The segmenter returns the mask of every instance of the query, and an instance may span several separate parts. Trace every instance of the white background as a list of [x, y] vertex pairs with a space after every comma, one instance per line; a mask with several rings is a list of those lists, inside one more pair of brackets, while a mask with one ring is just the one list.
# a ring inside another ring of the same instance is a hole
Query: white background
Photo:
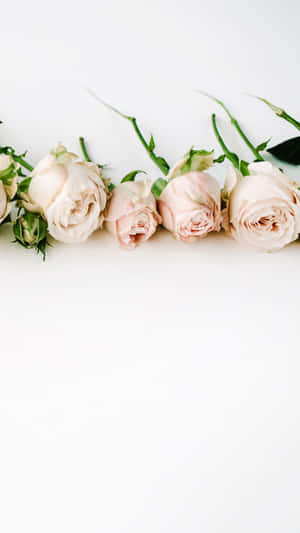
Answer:
[[[97, 233], [83, 246], [55, 245], [44, 265], [38, 256], [13, 245], [9, 227], [0, 228], [1, 281], [0, 344], [0, 533], [298, 533], [300, 529], [299, 490], [300, 486], [299, 429], [300, 400], [299, 323], [300, 246], [299, 241], [277, 254], [260, 254], [244, 250], [221, 234], [191, 245], [180, 244], [164, 231], [132, 253], [121, 251], [106, 233]], [[197, 88], [210, 91], [225, 100], [257, 144], [272, 135], [274, 143], [297, 132], [244, 93], [260, 94], [285, 107], [299, 119], [299, 3], [295, 0], [183, 2], [123, 0], [37, 3], [32, 0], [20, 4], [3, 3], [1, 14], [1, 144], [13, 144], [20, 152], [28, 148], [30, 161], [36, 162], [60, 139], [73, 151], [78, 151], [77, 137], [84, 134], [95, 159], [110, 164], [106, 172], [117, 181], [131, 169], [144, 168], [153, 179], [160, 175], [139, 144], [129, 124], [94, 102], [81, 87], [88, 86], [125, 112], [136, 115], [146, 134], [154, 133], [159, 153], [173, 163], [192, 146], [218, 149], [210, 127], [210, 113], [217, 111], [221, 129], [232, 148], [249, 157], [220, 109], [193, 91]], [[222, 182], [226, 165], [215, 170]], [[298, 168], [288, 172], [297, 178]]]

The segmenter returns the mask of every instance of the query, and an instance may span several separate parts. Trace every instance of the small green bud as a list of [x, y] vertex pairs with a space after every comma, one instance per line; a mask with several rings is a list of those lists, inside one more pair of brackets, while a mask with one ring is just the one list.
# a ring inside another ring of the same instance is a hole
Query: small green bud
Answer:
[[20, 217], [18, 217], [13, 226], [13, 230], [16, 241], [26, 248], [35, 248], [37, 251], [42, 253], [45, 259], [45, 250], [47, 243], [47, 224], [45, 220], [38, 214], [30, 212], [26, 210]]

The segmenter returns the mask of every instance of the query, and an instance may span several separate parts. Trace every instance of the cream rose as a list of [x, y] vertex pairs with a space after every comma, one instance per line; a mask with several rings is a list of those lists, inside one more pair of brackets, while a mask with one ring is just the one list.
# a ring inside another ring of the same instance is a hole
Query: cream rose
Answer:
[[300, 192], [296, 184], [289, 179], [276, 167], [269, 162], [257, 162], [249, 165], [250, 176], [242, 177], [236, 169], [231, 168], [226, 181], [223, 194], [225, 200], [228, 204], [227, 210], [228, 230], [237, 241], [262, 250], [271, 251], [280, 249], [297, 238], [300, 231]]
[[121, 247], [130, 250], [136, 247], [140, 242], [148, 240], [155, 232], [160, 221], [160, 217], [157, 211], [155, 198], [151, 192], [151, 185], [149, 180], [141, 181], [130, 181], [122, 183], [113, 190], [112, 195], [105, 217], [105, 225], [107, 230], [117, 238]]
[[[162, 223], [165, 228], [174, 234], [177, 239], [186, 242], [190, 242], [198, 238], [202, 238], [212, 231], [219, 231], [221, 226], [221, 202], [220, 187], [216, 179], [205, 172], [194, 170], [189, 171], [183, 174], [177, 174], [184, 169], [187, 164], [188, 158], [185, 158], [174, 167], [170, 172], [168, 176], [169, 182], [162, 192], [158, 200], [158, 204], [159, 212], [162, 218]], [[201, 156], [200, 161], [196, 162], [199, 168], [206, 168], [212, 164], [212, 156]], [[195, 165], [195, 157], [190, 166], [191, 170]]]
[[0, 222], [1, 224], [10, 212], [11, 208], [10, 200], [12, 200], [15, 195], [17, 191], [17, 172], [19, 165], [15, 163], [11, 156], [5, 154], [1, 154], [0, 157]]
[[32, 178], [24, 204], [26, 208], [32, 211], [40, 211], [47, 222], [50, 235], [59, 241], [67, 243], [79, 243], [84, 241], [96, 230], [101, 227], [104, 217], [104, 211], [107, 199], [106, 189], [98, 166], [92, 163], [78, 161], [76, 155], [69, 153], [63, 145], [58, 144], [52, 152], [41, 160], [35, 168], [32, 174]]

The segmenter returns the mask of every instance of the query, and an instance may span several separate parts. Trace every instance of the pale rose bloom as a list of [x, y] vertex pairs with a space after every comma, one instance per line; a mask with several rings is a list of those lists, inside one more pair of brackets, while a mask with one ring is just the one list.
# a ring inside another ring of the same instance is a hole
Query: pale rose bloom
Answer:
[[143, 180], [139, 181], [130, 181], [119, 184], [113, 191], [112, 195], [105, 217], [106, 229], [117, 238], [121, 247], [130, 250], [136, 247], [140, 242], [148, 240], [155, 232], [160, 222], [160, 217], [157, 211], [156, 205], [156, 201], [151, 191], [151, 185], [149, 180]]
[[296, 184], [289, 179], [276, 167], [269, 162], [257, 162], [249, 165], [250, 176], [242, 177], [239, 172], [231, 168], [229, 172], [229, 178], [225, 184], [224, 191], [228, 204], [228, 228], [231, 234], [237, 241], [264, 251], [271, 251], [280, 249], [297, 238], [300, 231], [300, 192]]
[[158, 201], [159, 212], [162, 218], [162, 223], [165, 228], [174, 234], [177, 239], [187, 242], [191, 242], [197, 238], [205, 237], [210, 231], [219, 231], [221, 226], [221, 206], [220, 187], [216, 179], [205, 172], [196, 171], [192, 171], [171, 179], [161, 194]]
[[14, 176], [10, 178], [9, 183], [7, 183], [7, 180], [3, 181], [0, 178], [0, 222], [1, 224], [11, 211], [11, 205], [10, 201], [15, 195], [17, 191], [17, 171], [18, 165], [13, 160], [11, 156], [4, 154], [0, 154], [0, 175], [12, 166], [14, 167], [13, 174], [14, 172]]
[[106, 188], [99, 167], [92, 163], [78, 161], [77, 156], [68, 152], [63, 145], [58, 144], [53, 151], [39, 162], [32, 174], [32, 179], [24, 204], [27, 209], [35, 212], [39, 211], [48, 223], [48, 231], [56, 240], [66, 243], [79, 243], [84, 241], [96, 230], [102, 226], [107, 198]]

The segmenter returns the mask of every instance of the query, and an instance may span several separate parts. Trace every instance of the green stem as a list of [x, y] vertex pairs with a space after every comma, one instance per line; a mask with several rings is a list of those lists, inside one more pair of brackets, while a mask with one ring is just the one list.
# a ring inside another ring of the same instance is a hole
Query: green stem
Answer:
[[91, 158], [89, 157], [85, 143], [85, 141], [83, 137], [79, 137], [79, 141], [80, 145], [85, 161], [90, 162], [92, 162]]
[[34, 168], [28, 163], [20, 156], [16, 155], [12, 155], [13, 159], [18, 163], [28, 170], [28, 171], [32, 172]]
[[164, 175], [167, 175], [169, 170], [169, 166], [164, 159], [158, 156], [154, 153], [154, 149], [152, 149], [145, 139], [140, 129], [137, 124], [136, 118], [124, 114], [114, 107], [104, 101], [100, 98], [94, 93], [88, 89], [89, 94], [94, 98], [100, 102], [109, 109], [123, 118], [131, 122], [134, 129], [141, 143], [154, 163], [155, 163]]
[[243, 140], [252, 152], [257, 160], [262, 161], [264, 161], [264, 159], [259, 152], [251, 142], [246, 135], [240, 126], [237, 120], [233, 117], [228, 109], [222, 101], [207, 93], [200, 93], [207, 96], [211, 99], [213, 100], [221, 106], [224, 110], [228, 116], [230, 118], [231, 122]]
[[133, 117], [127, 117], [131, 122], [142, 144], [146, 150], [152, 160], [158, 167], [162, 172], [165, 175], [167, 175], [169, 170], [166, 168], [165, 161], [161, 162], [161, 160], [150, 148], [148, 144], [142, 134], [138, 126], [135, 118]]
[[271, 103], [265, 99], [260, 97], [255, 96], [255, 98], [256, 98], [261, 101], [268, 105], [275, 113], [278, 117], [282, 118], [290, 123], [299, 130], [300, 130], [300, 122], [295, 119], [291, 116], [283, 109]]
[[212, 118], [212, 123], [215, 135], [223, 151], [227, 158], [231, 161], [235, 168], [239, 169], [239, 162], [237, 156], [229, 150], [222, 137], [221, 136], [217, 126], [216, 120], [216, 116], [214, 113], [211, 118]]

